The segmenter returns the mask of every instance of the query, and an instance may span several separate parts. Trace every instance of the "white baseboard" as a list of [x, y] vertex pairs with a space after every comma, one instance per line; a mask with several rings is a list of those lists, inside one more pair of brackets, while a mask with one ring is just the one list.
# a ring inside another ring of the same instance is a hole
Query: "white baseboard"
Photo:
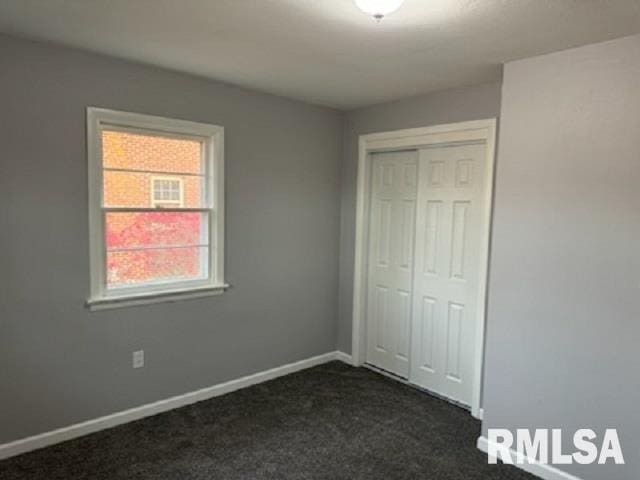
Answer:
[[0, 460], [45, 447], [127, 423], [208, 399], [228, 393], [334, 360], [350, 363], [350, 356], [343, 353], [335, 351], [278, 367], [174, 397], [87, 421], [0, 445]]
[[353, 359], [352, 355], [345, 353], [341, 351], [337, 351], [336, 354], [336, 360], [337, 360], [341, 361], [350, 365], [353, 365]]
[[[569, 474], [551, 465], [539, 463], [532, 459], [528, 459], [528, 463], [513, 463], [515, 467], [534, 475], [544, 480], [582, 480], [579, 478]], [[477, 448], [483, 452], [488, 453], [489, 442], [487, 438], [480, 436], [477, 441]], [[510, 453], [513, 459], [519, 458], [519, 454], [515, 451], [511, 449]]]

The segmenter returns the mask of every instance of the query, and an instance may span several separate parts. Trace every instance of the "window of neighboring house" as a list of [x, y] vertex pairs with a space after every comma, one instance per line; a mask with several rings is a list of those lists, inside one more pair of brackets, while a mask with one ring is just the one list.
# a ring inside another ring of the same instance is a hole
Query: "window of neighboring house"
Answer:
[[171, 177], [151, 177], [151, 204], [153, 207], [160, 208], [183, 207], [183, 183], [181, 178]]
[[217, 126], [130, 113], [88, 108], [88, 115], [91, 251], [91, 296], [88, 302], [92, 308], [97, 308], [219, 293], [224, 289], [224, 233], [223, 128]]

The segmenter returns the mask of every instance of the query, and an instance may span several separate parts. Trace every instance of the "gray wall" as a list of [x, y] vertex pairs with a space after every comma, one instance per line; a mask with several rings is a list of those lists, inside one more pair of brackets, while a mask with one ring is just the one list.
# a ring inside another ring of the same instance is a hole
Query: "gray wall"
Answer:
[[[336, 337], [341, 143], [342, 113], [176, 73], [71, 50], [0, 36], [0, 223], [0, 443], [173, 396], [283, 364], [335, 350]], [[83, 305], [89, 293], [87, 179], [85, 108], [91, 105], [223, 125], [226, 130], [227, 245], [226, 266], [232, 289], [222, 296], [166, 304], [89, 313]], [[140, 370], [131, 369], [131, 352], [137, 349], [146, 349], [146, 367]]]
[[504, 76], [493, 239], [484, 398], [485, 420], [483, 426], [485, 435], [488, 427], [520, 428], [563, 427], [570, 436], [579, 428], [593, 428], [601, 434], [607, 427], [619, 429], [627, 466], [566, 466], [566, 470], [586, 480], [630, 480], [640, 478], [640, 416], [637, 411], [640, 404], [640, 290], [640, 140], [640, 35], [507, 64]]
[[453, 89], [352, 111], [347, 114], [345, 120], [343, 153], [340, 258], [340, 284], [338, 343], [339, 350], [351, 353], [352, 328], [353, 275], [355, 243], [356, 180], [358, 156], [358, 137], [362, 134], [464, 121], [498, 117], [500, 108], [500, 84], [488, 84], [478, 86]]

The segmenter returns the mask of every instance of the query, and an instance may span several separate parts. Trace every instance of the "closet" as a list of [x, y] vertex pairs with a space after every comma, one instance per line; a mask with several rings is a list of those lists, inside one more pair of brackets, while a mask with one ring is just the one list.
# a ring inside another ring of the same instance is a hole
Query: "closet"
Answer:
[[374, 152], [369, 154], [370, 167], [367, 227], [368, 231], [366, 267], [366, 363], [461, 404], [469, 407], [472, 403], [474, 378], [477, 367], [477, 341], [484, 303], [484, 288], [482, 275], [486, 270], [485, 260], [488, 229], [488, 162], [486, 142], [459, 142], [405, 150]]

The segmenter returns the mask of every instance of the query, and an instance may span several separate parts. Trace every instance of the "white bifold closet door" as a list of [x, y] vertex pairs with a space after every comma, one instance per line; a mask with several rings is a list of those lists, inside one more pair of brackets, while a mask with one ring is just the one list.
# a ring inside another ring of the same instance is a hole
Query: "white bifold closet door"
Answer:
[[369, 231], [369, 250], [367, 293], [367, 362], [404, 378], [409, 376], [411, 312], [412, 307], [413, 257], [416, 198], [418, 175], [418, 151], [372, 154], [372, 168]]
[[420, 150], [416, 222], [415, 272], [413, 285], [412, 346], [410, 382], [466, 405], [471, 405], [476, 355], [476, 338], [479, 321], [480, 263], [482, 256], [485, 190], [486, 166], [485, 144], [428, 148]]

